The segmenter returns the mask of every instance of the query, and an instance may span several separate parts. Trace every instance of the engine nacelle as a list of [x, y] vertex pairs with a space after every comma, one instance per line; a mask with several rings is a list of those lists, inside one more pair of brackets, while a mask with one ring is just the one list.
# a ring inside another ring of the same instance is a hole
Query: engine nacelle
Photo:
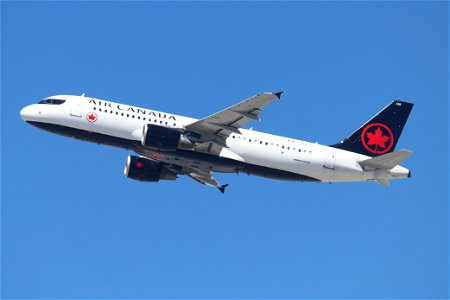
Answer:
[[125, 164], [124, 175], [128, 178], [141, 181], [148, 182], [156, 182], [160, 180], [174, 180], [177, 178], [176, 174], [164, 168], [161, 163], [150, 160], [143, 157], [133, 156], [128, 156]]
[[142, 145], [153, 149], [162, 150], [190, 149], [193, 149], [194, 147], [193, 143], [180, 132], [176, 130], [161, 126], [149, 124], [143, 126]]

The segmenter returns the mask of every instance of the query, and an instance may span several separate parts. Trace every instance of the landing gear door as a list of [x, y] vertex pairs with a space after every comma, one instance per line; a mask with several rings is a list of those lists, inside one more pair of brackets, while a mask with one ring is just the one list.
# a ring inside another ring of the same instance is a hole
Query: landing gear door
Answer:
[[81, 105], [79, 104], [76, 105], [71, 108], [71, 110], [70, 115], [74, 117], [82, 117], [82, 112]]
[[330, 169], [334, 170], [335, 168], [335, 164], [336, 160], [335, 155], [331, 154], [328, 154], [326, 157], [324, 165], [324, 167]]

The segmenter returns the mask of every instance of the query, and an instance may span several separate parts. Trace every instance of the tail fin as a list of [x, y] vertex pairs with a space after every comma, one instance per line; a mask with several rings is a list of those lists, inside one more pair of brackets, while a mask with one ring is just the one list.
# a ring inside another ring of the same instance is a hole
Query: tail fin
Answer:
[[395, 100], [362, 126], [349, 136], [339, 143], [331, 146], [332, 147], [341, 149], [373, 157], [391, 152], [395, 149], [395, 147], [404, 127], [413, 106], [413, 104], [411, 103]]

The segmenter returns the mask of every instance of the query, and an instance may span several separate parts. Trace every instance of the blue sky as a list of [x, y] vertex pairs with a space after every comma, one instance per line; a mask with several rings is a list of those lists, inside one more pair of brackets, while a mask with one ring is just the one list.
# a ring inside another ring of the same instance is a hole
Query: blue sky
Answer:
[[[217, 2], [1, 2], [1, 115], [2, 119], [1, 298], [448, 298], [449, 100], [448, 2]], [[327, 144], [337, 143], [395, 98], [416, 103], [397, 148], [416, 152], [403, 164], [412, 170], [413, 178], [394, 182], [390, 188], [372, 183], [324, 184], [274, 181], [244, 175], [216, 174], [219, 181], [231, 184], [225, 195], [183, 177], [175, 182], [148, 184], [127, 180], [123, 175], [124, 159], [130, 152], [55, 136], [24, 124], [19, 115], [20, 108], [53, 94], [80, 94], [200, 118], [260, 92], [286, 90], [283, 99], [265, 107], [261, 122], [250, 124], [257, 130]]]

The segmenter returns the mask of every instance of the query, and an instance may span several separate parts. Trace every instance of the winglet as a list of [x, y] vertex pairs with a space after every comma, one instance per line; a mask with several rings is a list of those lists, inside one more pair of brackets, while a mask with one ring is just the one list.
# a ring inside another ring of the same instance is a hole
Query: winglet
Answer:
[[218, 188], [221, 192], [223, 195], [225, 191], [225, 188], [230, 184], [225, 184], [218, 187]]
[[280, 99], [282, 95], [284, 92], [285, 91], [281, 91], [277, 92], [272, 93], [279, 99]]

